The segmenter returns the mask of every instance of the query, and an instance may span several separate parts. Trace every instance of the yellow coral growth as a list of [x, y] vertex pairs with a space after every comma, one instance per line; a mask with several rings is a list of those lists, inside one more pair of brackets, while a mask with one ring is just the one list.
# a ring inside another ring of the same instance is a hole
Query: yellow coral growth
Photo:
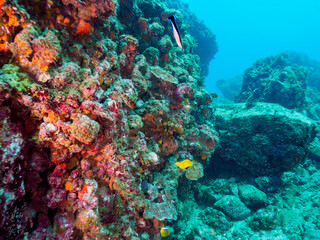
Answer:
[[[2, 22], [1, 20], [1, 25], [6, 26], [4, 27], [11, 26], [18, 26], [19, 24], [19, 22], [17, 18], [14, 14], [15, 14], [13, 8], [10, 6], [7, 7], [5, 7], [5, 13], [7, 17], [5, 18], [3, 18]], [[0, 8], [1, 6], [2, 4], [3, 6], [3, 1], [0, 0]]]
[[8, 40], [8, 36], [6, 35], [2, 35], [4, 36], [0, 36], [0, 51], [6, 51], [7, 42]]
[[50, 110], [47, 111], [42, 114], [48, 113], [45, 115], [48, 115], [44, 117], [44, 120], [47, 122], [55, 123], [56, 122], [60, 119], [60, 116], [56, 113]]
[[68, 191], [72, 191], [72, 185], [71, 181], [67, 181], [65, 184], [65, 190]]
[[201, 159], [204, 160], [208, 159], [210, 156], [210, 155], [205, 153], [201, 153]]
[[8, 23], [5, 25], [10, 26], [18, 26], [19, 24], [17, 17], [14, 15], [12, 15], [12, 10], [10, 10], [8, 16], [9, 16]]

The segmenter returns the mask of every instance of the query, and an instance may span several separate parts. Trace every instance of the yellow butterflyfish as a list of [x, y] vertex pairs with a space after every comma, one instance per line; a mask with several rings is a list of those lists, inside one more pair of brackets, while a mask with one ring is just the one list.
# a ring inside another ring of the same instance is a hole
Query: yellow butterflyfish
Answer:
[[162, 237], [166, 237], [170, 235], [172, 232], [173, 234], [173, 229], [170, 227], [163, 226], [160, 231], [160, 233]]
[[175, 165], [177, 165], [179, 168], [184, 169], [185, 169], [193, 165], [193, 162], [191, 160], [187, 159], [186, 159], [181, 162], [176, 162]]

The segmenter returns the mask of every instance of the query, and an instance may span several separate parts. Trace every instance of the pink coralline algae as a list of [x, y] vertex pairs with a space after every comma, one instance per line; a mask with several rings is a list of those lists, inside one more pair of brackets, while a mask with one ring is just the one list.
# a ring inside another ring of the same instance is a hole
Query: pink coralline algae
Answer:
[[[34, 73], [40, 70], [47, 71], [49, 65], [57, 59], [61, 50], [60, 42], [54, 32], [50, 31], [46, 32], [43, 36], [39, 36], [39, 34], [33, 26], [29, 26], [31, 27], [26, 28], [15, 37], [15, 41], [9, 46], [18, 61], [21, 67], [27, 67], [30, 71]], [[31, 55], [32, 57], [31, 62], [30, 59]]]
[[53, 31], [49, 31], [44, 34], [45, 35], [35, 39], [31, 42], [34, 53], [33, 55], [32, 62], [40, 67], [42, 71], [47, 71], [49, 64], [50, 64], [56, 60], [61, 50], [60, 42]]
[[58, 189], [52, 188], [47, 194], [48, 203], [48, 207], [53, 208], [58, 207], [58, 204], [62, 202], [66, 199], [66, 191], [63, 189]]
[[184, 98], [185, 97], [191, 96], [191, 86], [188, 84], [180, 84], [174, 91], [174, 95], [179, 99], [181, 94]]
[[[194, 44], [185, 27], [181, 37], [186, 39], [184, 51], [172, 43], [171, 28], [165, 16], [177, 10], [170, 9], [165, 2], [153, 1], [126, 1], [100, 0], [78, 1], [73, 0], [29, 1], [21, 0], [18, 5], [15, 1], [4, 1], [5, 14], [19, 15], [24, 21], [11, 22], [7, 27], [0, 23], [0, 39], [2, 26], [12, 33], [4, 35], [5, 44], [0, 46], [0, 151], [0, 210], [5, 217], [0, 221], [1, 235], [8, 239], [108, 239], [113, 240], [146, 239], [159, 239], [161, 226], [175, 223], [180, 218], [177, 209], [179, 184], [192, 182], [202, 177], [210, 157], [219, 141], [218, 135], [208, 120], [211, 110], [208, 105], [214, 98], [202, 86], [199, 57], [191, 53]], [[195, 164], [187, 170], [179, 169], [174, 163], [189, 158]]]
[[73, 0], [63, 0], [62, 3], [67, 6], [70, 5], [77, 9], [77, 14], [79, 18], [88, 21], [94, 18], [101, 17], [107, 17], [114, 14], [115, 8], [115, 4], [113, 1], [109, 0], [90, 0], [83, 3]]
[[120, 37], [120, 45], [121, 51], [124, 56], [120, 56], [123, 60], [122, 66], [125, 71], [123, 72], [126, 76], [126, 74], [130, 75], [133, 69], [134, 65], [134, 60], [137, 53], [138, 45], [138, 40], [132, 36], [128, 35], [123, 35], [121, 36]]

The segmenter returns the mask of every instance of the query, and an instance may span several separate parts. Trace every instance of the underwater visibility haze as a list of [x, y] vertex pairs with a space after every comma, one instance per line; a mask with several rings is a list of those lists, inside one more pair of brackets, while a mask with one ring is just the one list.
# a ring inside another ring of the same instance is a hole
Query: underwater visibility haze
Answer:
[[210, 65], [209, 75], [206, 80], [206, 85], [209, 91], [213, 92], [216, 91], [215, 84], [217, 80], [231, 78], [237, 75], [241, 75], [252, 63], [258, 59], [279, 53], [288, 50], [296, 51], [306, 54], [312, 59], [320, 61], [320, 2], [317, 0], [308, 0], [304, 1], [296, 0], [272, 0], [268, 1], [256, 0], [244, 0], [240, 1], [234, 0], [219, 1], [215, 0], [184, 0], [189, 6], [191, 11], [195, 13], [216, 34], [219, 47], [219, 51]]
[[0, 0], [0, 240], [52, 240], [82, 239], [111, 240], [309, 240], [320, 239], [320, 48], [320, 4], [316, 0], [296, 1], [107, 0]]

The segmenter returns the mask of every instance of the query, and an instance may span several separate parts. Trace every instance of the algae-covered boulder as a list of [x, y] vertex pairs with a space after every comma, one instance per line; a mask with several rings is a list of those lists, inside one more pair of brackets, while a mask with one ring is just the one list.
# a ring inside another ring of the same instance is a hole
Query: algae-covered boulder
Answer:
[[244, 203], [240, 201], [240, 199], [235, 196], [230, 195], [226, 195], [221, 199], [214, 204], [214, 207], [219, 210], [226, 214], [229, 217], [234, 220], [243, 220], [247, 218], [250, 215], [251, 211], [246, 207]]
[[99, 131], [100, 127], [98, 123], [95, 121], [84, 115], [79, 115], [75, 120], [72, 126], [71, 134], [74, 137], [78, 140], [85, 143], [89, 143], [93, 141], [97, 135]]
[[265, 206], [265, 205], [267, 201], [267, 195], [263, 192], [252, 185], [248, 184], [244, 184], [244, 185], [239, 186], [239, 191], [240, 199], [244, 202], [246, 206], [252, 209], [256, 209]]
[[320, 239], [320, 230], [306, 230], [303, 236], [303, 240], [315, 240]]
[[276, 228], [279, 224], [279, 216], [278, 211], [280, 210], [273, 207], [269, 207], [267, 208], [258, 210], [256, 213], [254, 213], [250, 220], [249, 225], [251, 229], [255, 231], [266, 230], [271, 230], [276, 229]]
[[306, 67], [296, 65], [289, 60], [286, 52], [273, 57], [269, 57], [259, 60], [253, 64], [253, 66], [247, 69], [243, 77], [243, 82], [241, 92], [235, 99], [236, 102], [260, 102], [277, 103], [287, 108], [302, 110], [305, 104], [308, 71]]
[[284, 108], [277, 104], [258, 103], [253, 107], [247, 108], [245, 104], [233, 104], [216, 106], [216, 126], [220, 134], [220, 143], [221, 147], [215, 157], [219, 157], [226, 161], [234, 161], [255, 175], [275, 173], [285, 169], [291, 168], [304, 160], [307, 156], [309, 143], [313, 140], [317, 132], [316, 127], [313, 121], [299, 113]]
[[309, 150], [310, 152], [309, 156], [310, 158], [320, 162], [320, 145], [319, 134], [309, 146]]

